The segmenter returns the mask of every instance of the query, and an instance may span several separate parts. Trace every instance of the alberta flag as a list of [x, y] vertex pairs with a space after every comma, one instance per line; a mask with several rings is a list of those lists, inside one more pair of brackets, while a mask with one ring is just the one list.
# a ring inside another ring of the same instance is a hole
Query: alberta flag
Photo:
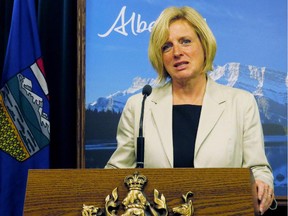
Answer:
[[9, 37], [2, 76], [0, 83], [0, 215], [6, 216], [23, 215], [23, 211], [27, 178], [29, 169], [44, 169], [49, 168], [49, 147], [50, 133], [49, 110], [49, 96], [41, 54], [34, 0], [14, 0], [13, 10]]

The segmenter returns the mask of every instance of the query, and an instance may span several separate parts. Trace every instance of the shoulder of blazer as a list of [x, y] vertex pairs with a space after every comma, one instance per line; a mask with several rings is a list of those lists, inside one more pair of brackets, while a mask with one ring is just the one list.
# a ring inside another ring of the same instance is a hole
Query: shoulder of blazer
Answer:
[[167, 99], [168, 101], [172, 101], [172, 86], [171, 82], [168, 82], [163, 85], [153, 88], [151, 95], [147, 98], [147, 101], [152, 102], [152, 104], [158, 104], [164, 102], [162, 103], [167, 103]]
[[222, 84], [220, 84], [216, 82], [211, 78], [209, 77], [208, 79], [206, 93], [208, 95], [219, 103], [225, 102], [225, 101], [229, 100], [233, 100], [237, 99], [241, 100], [254, 98], [253, 94], [245, 90], [229, 86], [226, 86]]

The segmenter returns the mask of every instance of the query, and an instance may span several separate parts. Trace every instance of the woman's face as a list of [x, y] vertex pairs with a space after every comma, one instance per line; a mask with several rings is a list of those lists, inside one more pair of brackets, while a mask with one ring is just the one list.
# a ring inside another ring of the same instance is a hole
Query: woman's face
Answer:
[[164, 66], [167, 71], [171, 77], [173, 81], [188, 81], [192, 79], [196, 79], [200, 76], [204, 76], [202, 72], [204, 67], [204, 51], [201, 43], [193, 27], [185, 20], [177, 20], [170, 24], [169, 31], [169, 37], [165, 44], [162, 47], [163, 60]]

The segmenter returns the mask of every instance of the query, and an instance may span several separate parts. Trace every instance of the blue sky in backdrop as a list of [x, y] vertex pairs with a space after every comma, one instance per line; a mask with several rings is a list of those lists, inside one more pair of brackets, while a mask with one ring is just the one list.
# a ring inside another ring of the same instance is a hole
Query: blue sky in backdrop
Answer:
[[156, 74], [150, 65], [147, 55], [147, 50], [150, 32], [149, 31], [149, 26], [158, 16], [163, 9], [169, 6], [182, 6], [187, 5], [192, 7], [199, 11], [206, 20], [216, 37], [218, 48], [214, 64], [217, 65], [223, 65], [230, 62], [238, 62], [245, 65], [251, 65], [268, 68], [277, 71], [287, 72], [287, 0], [182, 0], [86, 0], [86, 93], [86, 97], [85, 104], [90, 103], [96, 100], [100, 97], [104, 97], [119, 90], [127, 89], [131, 84], [134, 77], [139, 76], [146, 78], [156, 78]]

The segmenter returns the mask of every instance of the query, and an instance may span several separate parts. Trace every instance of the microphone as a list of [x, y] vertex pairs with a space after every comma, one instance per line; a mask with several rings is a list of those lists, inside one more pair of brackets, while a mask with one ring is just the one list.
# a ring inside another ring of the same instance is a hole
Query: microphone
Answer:
[[143, 128], [144, 110], [145, 102], [146, 98], [150, 95], [152, 91], [152, 87], [149, 85], [145, 85], [142, 90], [143, 97], [141, 111], [139, 127], [139, 135], [137, 138], [137, 163], [136, 168], [144, 168], [144, 146], [145, 140], [143, 136]]

